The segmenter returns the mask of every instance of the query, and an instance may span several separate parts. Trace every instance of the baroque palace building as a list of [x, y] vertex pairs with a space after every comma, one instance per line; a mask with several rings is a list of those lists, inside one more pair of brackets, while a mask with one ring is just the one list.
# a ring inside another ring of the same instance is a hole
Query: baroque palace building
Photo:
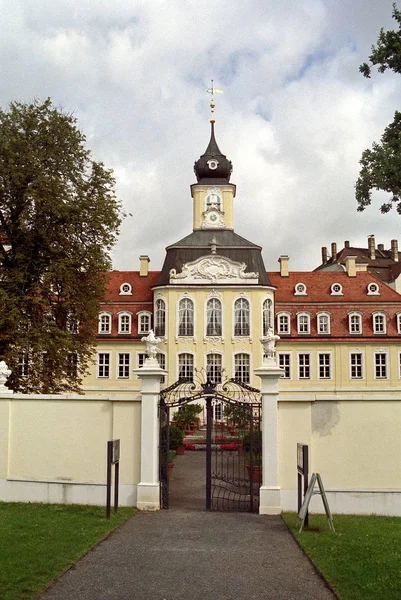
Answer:
[[92, 371], [84, 381], [84, 392], [127, 393], [140, 389], [140, 382], [133, 370], [141, 366], [146, 356], [141, 338], [152, 329], [161, 340], [159, 363], [167, 372], [165, 386], [182, 377], [191, 377], [196, 369], [219, 381], [222, 376], [236, 378], [259, 388], [259, 379], [252, 372], [263, 363], [261, 339], [271, 327], [280, 337], [277, 347], [279, 364], [284, 372], [279, 384], [282, 396], [291, 399], [358, 397], [365, 392], [389, 393], [401, 390], [401, 298], [398, 281], [400, 273], [397, 242], [392, 240], [392, 250], [386, 251], [382, 245], [375, 248], [374, 236], [369, 236], [369, 249], [351, 248], [348, 241], [340, 253], [332, 243], [332, 257], [322, 248], [322, 264], [313, 272], [290, 272], [288, 255], [279, 257], [279, 272], [266, 272], [260, 247], [237, 234], [234, 229], [234, 202], [237, 187], [230, 182], [232, 165], [217, 145], [212, 118], [210, 142], [205, 152], [195, 163], [196, 183], [190, 186], [193, 203], [193, 230], [185, 238], [167, 247], [162, 271], [149, 271], [149, 256], [140, 256], [140, 271], [113, 271], [109, 273], [107, 289], [99, 317], [97, 354]]

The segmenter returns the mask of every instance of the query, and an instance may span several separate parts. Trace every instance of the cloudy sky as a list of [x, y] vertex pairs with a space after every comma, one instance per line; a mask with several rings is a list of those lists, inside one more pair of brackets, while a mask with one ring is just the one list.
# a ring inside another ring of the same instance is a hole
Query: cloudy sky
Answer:
[[192, 227], [192, 204], [189, 187], [194, 182], [193, 163], [205, 151], [209, 138], [209, 98], [206, 92], [212, 79], [225, 93], [216, 97], [216, 137], [221, 150], [234, 164], [231, 182], [236, 183], [235, 228], [238, 233], [263, 246], [267, 270], [277, 270], [279, 255], [288, 253], [292, 270], [312, 269], [320, 263], [321, 247], [350, 240], [351, 244], [367, 246], [366, 237], [374, 232], [377, 242], [389, 247], [391, 238], [400, 238], [401, 217], [394, 212], [384, 216], [378, 211], [383, 197], [378, 193], [370, 209], [357, 214], [354, 192], [361, 152], [379, 138], [401, 103], [401, 77], [388, 73], [364, 80], [357, 67], [367, 59], [381, 27], [395, 29], [397, 24], [391, 17], [392, 0], [64, 0], [0, 0], [0, 106], [4, 109], [10, 101], [52, 98], [55, 104], [75, 113], [92, 153], [115, 171], [118, 195], [132, 216], [126, 219], [113, 258], [114, 269], [138, 270], [140, 253], [150, 255], [152, 270], [161, 269], [165, 247], [189, 233]]

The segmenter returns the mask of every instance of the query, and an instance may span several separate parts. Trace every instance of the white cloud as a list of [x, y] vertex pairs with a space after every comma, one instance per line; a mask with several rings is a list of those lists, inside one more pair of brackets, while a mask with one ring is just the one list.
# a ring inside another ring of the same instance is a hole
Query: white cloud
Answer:
[[267, 267], [274, 270], [279, 254], [289, 253], [292, 268], [309, 269], [320, 263], [320, 246], [345, 239], [362, 244], [371, 232], [386, 245], [398, 234], [400, 217], [394, 214], [380, 216], [377, 205], [357, 215], [353, 188], [358, 172], [358, 163], [362, 150], [378, 139], [399, 104], [401, 80], [390, 73], [365, 80], [358, 72], [359, 64], [367, 59], [380, 27], [393, 28], [396, 24], [391, 18], [392, 0], [283, 0], [179, 1], [175, 0], [139, 1], [39, 0], [28, 4], [25, 0], [0, 0], [0, 103], [3, 108], [10, 100], [52, 97], [54, 102], [74, 111], [96, 157], [115, 169], [118, 192], [127, 211], [134, 214], [123, 226], [113, 263], [119, 269], [137, 268], [139, 254], [149, 253], [153, 270], [161, 267], [165, 247], [191, 231], [192, 209], [189, 185], [194, 182], [193, 163], [205, 150], [209, 137], [207, 88], [212, 76], [225, 93], [216, 101], [217, 139], [221, 149], [234, 163], [233, 181], [238, 187], [235, 209], [236, 231], [263, 246]]

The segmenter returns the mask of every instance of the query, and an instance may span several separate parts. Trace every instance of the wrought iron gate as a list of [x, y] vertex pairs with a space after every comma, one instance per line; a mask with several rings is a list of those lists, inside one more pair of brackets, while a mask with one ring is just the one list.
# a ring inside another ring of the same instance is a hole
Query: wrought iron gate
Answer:
[[180, 380], [161, 392], [160, 397], [160, 472], [161, 508], [169, 508], [169, 479], [168, 472], [170, 407], [179, 407], [196, 400], [204, 401], [206, 413], [206, 510], [228, 510], [256, 512], [259, 507], [259, 490], [262, 480], [261, 394], [259, 390], [251, 387], [236, 379], [230, 379], [224, 382], [216, 383], [207, 379], [203, 384], [200, 377], [198, 373], [195, 380]]

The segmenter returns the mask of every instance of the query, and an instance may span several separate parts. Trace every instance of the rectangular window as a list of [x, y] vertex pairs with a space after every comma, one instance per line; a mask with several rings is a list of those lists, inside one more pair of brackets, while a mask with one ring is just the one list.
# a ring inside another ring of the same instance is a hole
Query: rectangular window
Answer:
[[98, 356], [98, 378], [110, 378], [110, 354], [108, 353], [99, 353]]
[[289, 354], [279, 354], [279, 365], [284, 371], [284, 375], [283, 373], [282, 378], [285, 378], [290, 379], [291, 377], [291, 355]]
[[331, 367], [330, 363], [331, 355], [328, 353], [320, 353], [319, 356], [319, 363], [318, 367], [319, 373], [319, 379], [330, 379], [331, 377]]
[[349, 330], [351, 334], [361, 334], [362, 332], [362, 320], [361, 315], [357, 314], [351, 314], [353, 315], [349, 315]]
[[192, 354], [187, 353], [179, 354], [179, 379], [188, 379], [192, 380], [194, 372], [194, 358]]
[[286, 314], [280, 314], [278, 318], [278, 333], [281, 334], [289, 334], [290, 332], [290, 316]]
[[150, 314], [140, 314], [139, 317], [139, 333], [142, 334], [150, 332], [151, 320]]
[[328, 315], [324, 315], [320, 314], [322, 315], [318, 315], [318, 333], [323, 335], [326, 334], [328, 335], [330, 332], [330, 322], [329, 317]]
[[298, 357], [298, 375], [299, 379], [310, 379], [310, 354], [299, 354]]
[[385, 334], [386, 332], [386, 325], [385, 316], [382, 314], [375, 314], [373, 317], [373, 323], [374, 333], [377, 334]]
[[250, 382], [250, 358], [248, 354], [243, 353], [235, 355], [235, 379], [237, 379], [244, 383], [249, 384]]
[[23, 354], [19, 355], [18, 370], [18, 376], [21, 377], [28, 377], [29, 373], [29, 359], [28, 354]]
[[67, 369], [69, 377], [76, 377], [78, 373], [78, 355], [75, 351], [74, 353], [70, 353], [68, 356], [68, 365]]
[[207, 376], [207, 380], [216, 383], [221, 383], [222, 379], [222, 356], [218, 354], [208, 354], [206, 358], [207, 358], [207, 364], [206, 368]]
[[119, 353], [118, 356], [118, 378], [121, 379], [128, 379], [130, 376], [130, 354], [128, 353]]
[[101, 334], [107, 334], [111, 333], [111, 316], [108, 314], [101, 314], [99, 318], [99, 327], [98, 332]]
[[362, 379], [363, 377], [363, 363], [362, 354], [360, 353], [351, 353], [350, 356], [350, 373], [351, 379]]
[[387, 354], [385, 353], [375, 353], [375, 378], [378, 379], [386, 379], [387, 377]]
[[298, 333], [301, 334], [309, 334], [310, 332], [310, 319], [309, 315], [298, 315]]
[[131, 319], [130, 315], [120, 315], [119, 318], [119, 333], [122, 334], [127, 334], [131, 333]]

